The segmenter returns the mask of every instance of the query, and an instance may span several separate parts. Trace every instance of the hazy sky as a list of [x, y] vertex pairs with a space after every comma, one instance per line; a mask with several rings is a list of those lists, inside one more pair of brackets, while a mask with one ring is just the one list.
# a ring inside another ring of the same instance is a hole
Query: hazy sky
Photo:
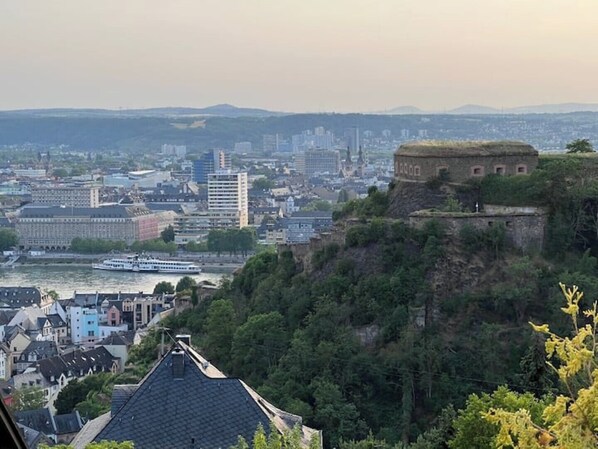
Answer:
[[292, 111], [373, 111], [411, 104], [424, 108], [442, 110], [471, 102], [498, 107], [561, 102], [598, 102], [598, 0], [0, 0], [0, 109], [56, 107], [82, 107], [129, 108], [163, 106], [206, 106], [218, 103]]

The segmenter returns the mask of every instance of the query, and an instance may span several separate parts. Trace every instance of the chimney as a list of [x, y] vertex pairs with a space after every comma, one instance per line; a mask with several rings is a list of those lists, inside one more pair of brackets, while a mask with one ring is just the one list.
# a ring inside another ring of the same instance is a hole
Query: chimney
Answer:
[[179, 334], [175, 336], [175, 340], [178, 341], [180, 341], [186, 344], [187, 346], [191, 346], [191, 342], [190, 344], [191, 339], [191, 335], [187, 334]]
[[184, 375], [184, 368], [185, 362], [184, 358], [185, 354], [183, 350], [177, 347], [171, 352], [172, 362], [172, 371], [174, 379], [183, 379]]

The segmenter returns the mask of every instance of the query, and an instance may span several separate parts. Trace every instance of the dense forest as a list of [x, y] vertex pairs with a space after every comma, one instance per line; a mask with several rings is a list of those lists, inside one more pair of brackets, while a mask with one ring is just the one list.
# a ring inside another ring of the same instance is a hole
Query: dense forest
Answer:
[[[571, 157], [546, 158], [532, 175], [513, 177], [492, 176], [471, 185], [485, 202], [544, 206], [550, 214], [545, 251], [527, 255], [508, 247], [500, 228], [484, 231], [465, 229], [458, 235], [450, 235], [432, 219], [424, 229], [411, 229], [404, 221], [387, 217], [386, 210], [394, 189], [385, 194], [372, 188], [367, 199], [348, 203], [336, 219], [346, 226], [344, 244], [331, 243], [312, 254], [310, 267], [302, 266], [290, 251], [263, 253], [251, 258], [240, 273], [209, 298], [202, 298], [196, 306], [168, 320], [166, 326], [176, 332], [191, 332], [194, 343], [208, 359], [229, 375], [240, 377], [279, 407], [304, 417], [308, 425], [324, 430], [324, 446], [365, 448], [408, 444], [413, 448], [489, 448], [498, 432], [499, 418], [493, 423], [484, 421], [479, 413], [494, 407], [526, 407], [538, 421], [554, 395], [565, 390], [557, 374], [547, 366], [543, 334], [534, 331], [528, 322], [545, 323], [558, 335], [569, 335], [574, 329], [565, 311], [560, 283], [578, 285], [585, 294], [576, 307], [585, 310], [598, 295], [597, 227], [598, 181], [591, 176], [594, 158]], [[157, 354], [158, 335], [152, 335], [136, 351], [133, 360], [139, 366], [149, 363]]]

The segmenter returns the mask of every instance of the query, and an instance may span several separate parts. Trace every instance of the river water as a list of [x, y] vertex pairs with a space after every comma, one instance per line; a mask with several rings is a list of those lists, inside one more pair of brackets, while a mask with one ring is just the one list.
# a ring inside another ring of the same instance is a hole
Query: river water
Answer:
[[[70, 298], [75, 291], [80, 292], [142, 292], [151, 293], [158, 282], [167, 281], [175, 285], [183, 275], [175, 274], [117, 272], [98, 270], [94, 270], [89, 266], [61, 265], [23, 265], [17, 267], [0, 270], [0, 286], [4, 287], [33, 286], [48, 290], [55, 290], [61, 298]], [[202, 273], [191, 276], [198, 282], [206, 280], [218, 284], [222, 278], [229, 276], [221, 273]]]

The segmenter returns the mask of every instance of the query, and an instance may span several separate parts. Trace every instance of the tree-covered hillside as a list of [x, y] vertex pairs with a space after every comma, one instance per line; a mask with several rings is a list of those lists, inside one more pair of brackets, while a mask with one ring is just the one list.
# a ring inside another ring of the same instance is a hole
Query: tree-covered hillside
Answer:
[[[481, 397], [485, 403], [500, 406], [518, 401], [534, 406], [534, 399], [561, 389], [556, 376], [548, 369], [542, 341], [527, 322], [546, 323], [558, 334], [570, 334], [572, 324], [561, 312], [562, 296], [558, 283], [577, 284], [586, 294], [579, 307], [589, 308], [590, 299], [598, 297], [598, 263], [591, 253], [597, 238], [589, 220], [584, 227], [569, 229], [572, 224], [592, 219], [595, 181], [578, 175], [582, 170], [572, 171], [576, 158], [545, 162], [535, 175], [507, 178], [488, 178], [475, 187], [488, 202], [514, 201], [546, 206], [549, 210], [549, 244], [545, 253], [523, 254], [505, 245], [500, 230], [477, 231], [469, 228], [457, 235], [449, 235], [432, 219], [424, 229], [414, 230], [401, 220], [386, 218], [387, 197], [373, 188], [366, 200], [350, 203], [338, 218], [346, 221], [345, 244], [331, 243], [312, 254], [306, 269], [290, 251], [264, 253], [250, 259], [243, 270], [209, 299], [169, 320], [166, 327], [193, 333], [193, 342], [207, 358], [229, 375], [240, 377], [281, 408], [305, 417], [308, 425], [322, 429], [327, 448], [368, 437], [382, 439], [388, 443], [411, 442], [434, 426], [439, 444], [416, 442], [414, 448], [441, 448], [454, 435], [453, 410], [465, 406], [470, 394], [493, 393], [501, 385], [512, 391]], [[524, 391], [531, 395], [517, 399]]]

